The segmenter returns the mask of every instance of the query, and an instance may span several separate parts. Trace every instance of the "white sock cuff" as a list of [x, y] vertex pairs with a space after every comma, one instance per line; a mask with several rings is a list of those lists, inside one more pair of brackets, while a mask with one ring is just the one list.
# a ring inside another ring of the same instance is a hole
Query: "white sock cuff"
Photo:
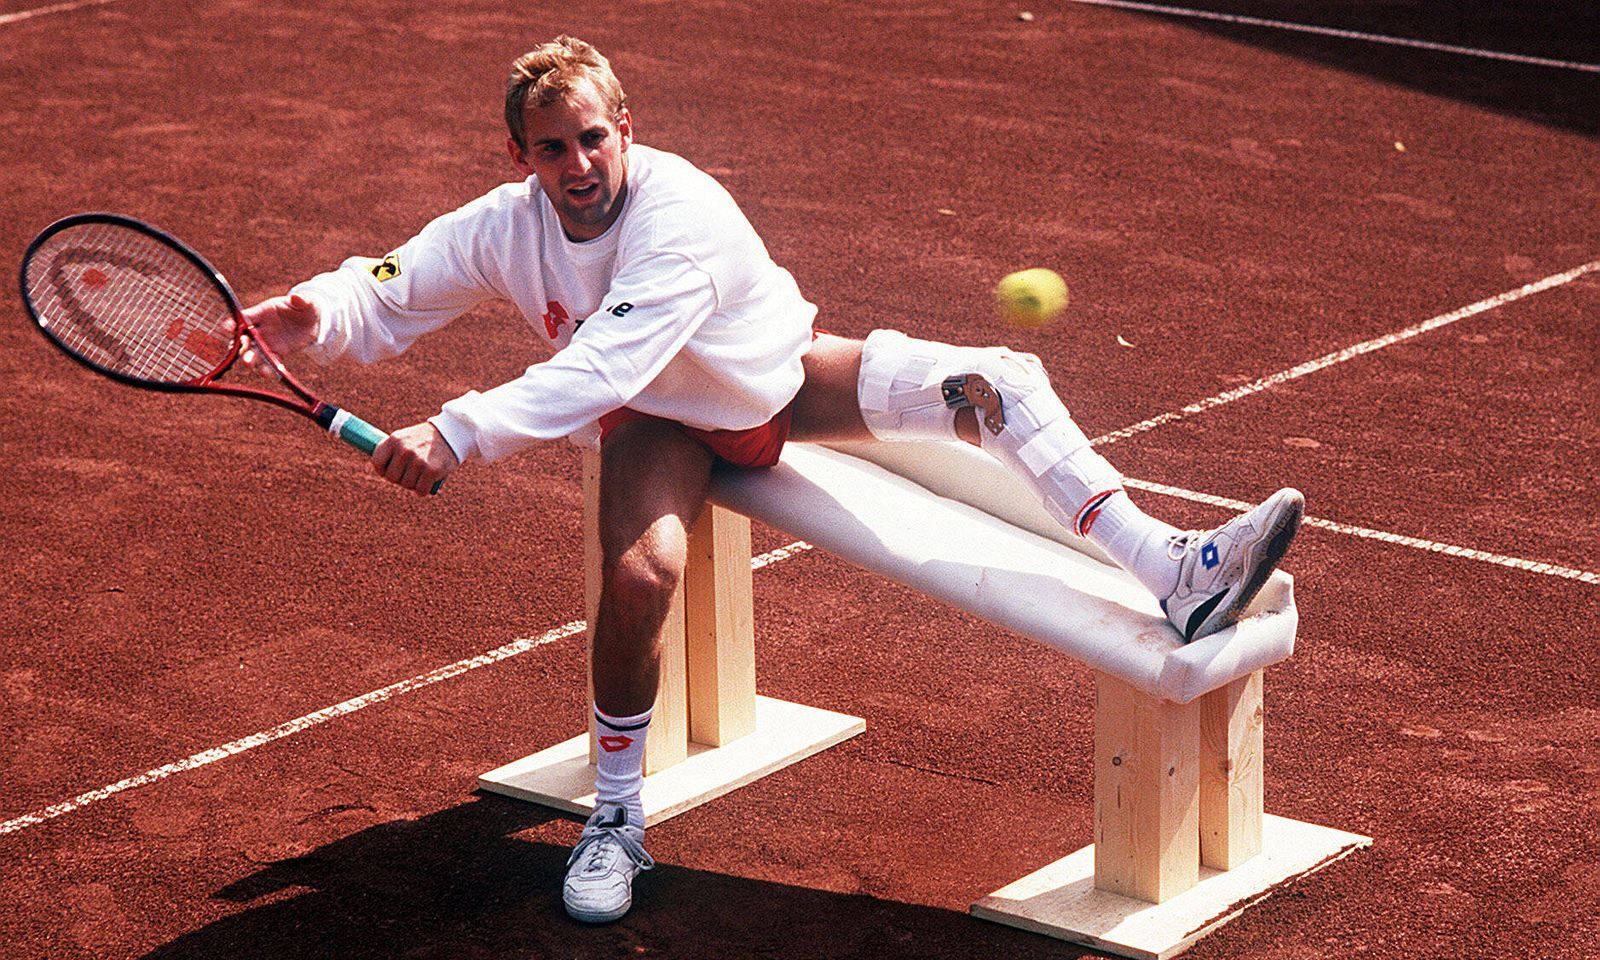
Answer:
[[599, 753], [595, 769], [596, 802], [612, 802], [625, 804], [641, 827], [643, 823], [640, 797], [643, 780], [643, 761], [652, 709], [634, 716], [616, 717], [604, 713], [595, 707]]
[[648, 725], [652, 717], [653, 707], [637, 715], [626, 717], [614, 717], [605, 713], [595, 706], [594, 715], [599, 723], [615, 731], [624, 732], [640, 729]]

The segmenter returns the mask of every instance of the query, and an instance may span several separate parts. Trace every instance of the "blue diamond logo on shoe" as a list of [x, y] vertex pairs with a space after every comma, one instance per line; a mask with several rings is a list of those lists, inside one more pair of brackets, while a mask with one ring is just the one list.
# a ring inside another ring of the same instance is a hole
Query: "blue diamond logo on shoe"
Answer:
[[1203, 566], [1208, 570], [1216, 567], [1219, 562], [1219, 553], [1214, 543], [1208, 543], [1202, 548], [1200, 558]]

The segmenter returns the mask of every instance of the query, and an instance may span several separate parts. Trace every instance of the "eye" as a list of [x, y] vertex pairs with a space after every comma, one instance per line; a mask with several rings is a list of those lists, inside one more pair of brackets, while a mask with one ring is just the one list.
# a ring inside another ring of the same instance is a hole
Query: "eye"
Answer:
[[583, 146], [591, 149], [597, 147], [605, 141], [607, 135], [605, 130], [592, 130], [584, 133], [581, 138]]
[[539, 150], [540, 155], [544, 157], [551, 158], [559, 156], [563, 150], [563, 146], [558, 142], [552, 142], [548, 141], [540, 145]]

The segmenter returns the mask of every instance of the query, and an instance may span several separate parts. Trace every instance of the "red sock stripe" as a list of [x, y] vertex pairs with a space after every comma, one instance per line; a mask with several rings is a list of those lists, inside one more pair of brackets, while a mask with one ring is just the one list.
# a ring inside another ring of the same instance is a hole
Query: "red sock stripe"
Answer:
[[1120, 488], [1106, 491], [1093, 495], [1075, 517], [1074, 532], [1081, 537], [1086, 537], [1107, 500], [1119, 492]]

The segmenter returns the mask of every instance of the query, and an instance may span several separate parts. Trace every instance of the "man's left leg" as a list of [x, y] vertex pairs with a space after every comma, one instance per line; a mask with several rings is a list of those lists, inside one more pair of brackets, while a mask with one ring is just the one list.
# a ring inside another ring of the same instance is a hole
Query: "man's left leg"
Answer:
[[631, 907], [633, 877], [654, 864], [643, 847], [642, 760], [659, 678], [660, 634], [687, 560], [687, 531], [704, 505], [712, 458], [710, 452], [676, 425], [652, 417], [623, 423], [607, 433], [602, 446], [600, 529], [602, 587], [595, 623], [591, 666], [600, 753], [596, 771], [596, 808], [569, 860], [563, 895], [568, 914], [585, 922], [606, 922], [620, 918]]
[[1037, 358], [1001, 348], [969, 348], [910, 338], [894, 331], [878, 330], [862, 342], [820, 336], [806, 359], [807, 380], [795, 402], [792, 439], [967, 440], [991, 453], [1034, 490], [1044, 507], [1065, 527], [1099, 545], [1153, 593], [1186, 642], [1235, 623], [1283, 555], [1299, 524], [1303, 503], [1298, 491], [1283, 489], [1256, 508], [1211, 531], [1184, 533], [1142, 512], [1124, 492], [1120, 474], [1095, 450], [1062, 404]]

